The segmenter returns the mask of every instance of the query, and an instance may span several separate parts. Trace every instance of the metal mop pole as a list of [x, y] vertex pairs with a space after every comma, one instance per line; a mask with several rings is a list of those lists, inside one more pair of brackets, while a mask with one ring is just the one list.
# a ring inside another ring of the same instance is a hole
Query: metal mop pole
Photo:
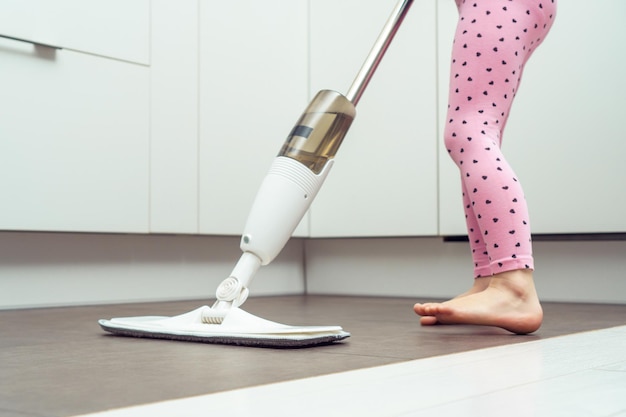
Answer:
[[354, 80], [345, 97], [356, 106], [368, 84], [399, 28], [414, 0], [400, 0], [397, 4], [378, 37], [363, 65]]

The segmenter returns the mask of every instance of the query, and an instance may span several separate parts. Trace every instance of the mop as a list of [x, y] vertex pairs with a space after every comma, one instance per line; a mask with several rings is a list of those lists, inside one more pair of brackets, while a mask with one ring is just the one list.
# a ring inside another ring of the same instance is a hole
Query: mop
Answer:
[[230, 275], [218, 287], [213, 305], [200, 307], [190, 312], [171, 317], [155, 316], [128, 317], [98, 320], [102, 329], [115, 335], [260, 347], [289, 348], [317, 346], [341, 341], [351, 335], [339, 326], [291, 326], [263, 319], [246, 312], [239, 307], [247, 300], [251, 280], [260, 267], [269, 264], [282, 250], [314, 199], [333, 165], [335, 155], [356, 115], [355, 108], [412, 3], [412, 0], [399, 0], [346, 95], [330, 90], [322, 90], [313, 98], [288, 136], [278, 155], [274, 160], [256, 195], [241, 238], [240, 247], [243, 253]]

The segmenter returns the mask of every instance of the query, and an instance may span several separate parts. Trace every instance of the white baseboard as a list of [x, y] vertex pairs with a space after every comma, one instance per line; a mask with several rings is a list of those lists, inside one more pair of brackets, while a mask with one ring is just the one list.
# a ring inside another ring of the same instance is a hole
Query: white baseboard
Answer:
[[[240, 255], [238, 237], [222, 237], [171, 235], [137, 235], [0, 232], [0, 309], [193, 299], [212, 300], [215, 289], [230, 272]], [[471, 285], [471, 261], [466, 242], [443, 242], [441, 238], [373, 238], [369, 239], [292, 239], [274, 263], [261, 268], [251, 286], [252, 296], [298, 294], [366, 295], [371, 296], [405, 296], [421, 300], [431, 298], [449, 298], [463, 291]], [[577, 302], [626, 303], [626, 241], [567, 241], [563, 242], [535, 242], [536, 282], [541, 297], [544, 301]]]
[[[314, 239], [305, 241], [307, 289], [310, 294], [330, 294], [384, 296], [405, 296], [417, 298], [450, 298], [468, 289], [472, 282], [472, 263], [467, 242], [443, 242], [441, 238], [390, 238], [386, 239]], [[536, 283], [541, 299], [545, 301], [576, 302], [626, 303], [626, 241], [540, 241], [534, 243]]]
[[[127, 235], [0, 232], [0, 309], [170, 300], [189, 299], [214, 299], [214, 292], [221, 281], [228, 276], [240, 255], [239, 238], [173, 235]], [[260, 270], [252, 284], [253, 295], [303, 294], [304, 288], [302, 240], [293, 239], [286, 247], [274, 263]]]

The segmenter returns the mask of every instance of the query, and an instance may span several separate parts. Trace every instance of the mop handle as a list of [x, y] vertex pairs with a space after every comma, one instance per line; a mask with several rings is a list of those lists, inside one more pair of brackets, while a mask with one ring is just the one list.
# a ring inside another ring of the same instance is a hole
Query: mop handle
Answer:
[[411, 5], [414, 0], [399, 0], [377, 39], [345, 97], [356, 106], [369, 82], [388, 48], [392, 40], [399, 28]]

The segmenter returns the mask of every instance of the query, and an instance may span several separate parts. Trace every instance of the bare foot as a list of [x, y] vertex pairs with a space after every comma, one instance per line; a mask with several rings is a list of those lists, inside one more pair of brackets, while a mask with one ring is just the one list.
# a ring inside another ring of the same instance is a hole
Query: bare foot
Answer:
[[[481, 292], [487, 288], [492, 277], [480, 277], [474, 279], [473, 286], [467, 291], [459, 295], [454, 298], [455, 299]], [[423, 315], [420, 317], [420, 321], [421, 325], [433, 325], [437, 324], [437, 317], [433, 315]], [[420, 306], [425, 306], [425, 304], [421, 304]], [[417, 311], [416, 309], [416, 313], [419, 314]]]
[[481, 292], [488, 288], [492, 277], [491, 276], [487, 277], [483, 277], [475, 278], [473, 285], [469, 290], [455, 297], [455, 299]]
[[536, 331], [541, 325], [543, 314], [533, 281], [532, 270], [516, 270], [495, 275], [490, 279], [486, 288], [480, 290], [476, 283], [469, 291], [444, 303], [435, 303], [415, 304], [414, 311], [421, 316], [420, 322], [422, 325], [445, 324], [470, 324], [500, 327], [517, 334], [526, 334]]

